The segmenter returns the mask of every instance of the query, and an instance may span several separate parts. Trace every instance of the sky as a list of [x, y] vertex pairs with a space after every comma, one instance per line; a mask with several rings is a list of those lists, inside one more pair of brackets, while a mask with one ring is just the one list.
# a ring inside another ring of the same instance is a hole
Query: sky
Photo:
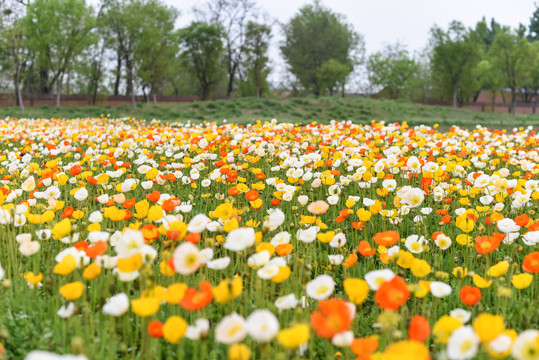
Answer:
[[[426, 46], [429, 39], [429, 31], [435, 23], [445, 29], [452, 20], [457, 20], [461, 22], [467, 27], [472, 27], [484, 17], [489, 21], [493, 17], [498, 23], [515, 28], [521, 23], [528, 26], [535, 7], [534, 0], [377, 0], [322, 0], [323, 5], [345, 16], [347, 22], [351, 24], [359, 34], [363, 36], [367, 55], [383, 49], [385, 45], [399, 43], [405, 46], [412, 53], [420, 51]], [[270, 17], [281, 23], [286, 23], [297, 13], [299, 8], [312, 2], [308, 0], [255, 0], [259, 8], [268, 13]], [[270, 56], [274, 69], [269, 79], [274, 81], [285, 71], [285, 65], [280, 55], [279, 44], [282, 40], [282, 32], [277, 25], [273, 31], [272, 45], [270, 49]], [[181, 27], [186, 26], [195, 18], [192, 11], [193, 6], [200, 4], [202, 0], [163, 0], [168, 4], [173, 6], [182, 11], [177, 24]]]

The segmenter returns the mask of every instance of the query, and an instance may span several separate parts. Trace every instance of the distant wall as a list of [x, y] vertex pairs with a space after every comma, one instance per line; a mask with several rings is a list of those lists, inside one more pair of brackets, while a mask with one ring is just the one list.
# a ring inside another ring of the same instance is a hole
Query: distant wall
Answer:
[[[25, 107], [44, 106], [56, 106], [56, 94], [23, 94], [23, 103]], [[97, 98], [96, 105], [106, 105], [110, 106], [127, 105], [131, 105], [131, 97], [122, 95], [99, 95]], [[79, 106], [86, 106], [91, 105], [90, 98], [84, 95], [61, 95], [60, 102], [62, 107]], [[156, 97], [157, 103], [168, 103], [172, 104], [193, 102], [199, 100], [199, 96], [170, 96], [158, 95]], [[16, 106], [16, 100], [14, 95], [10, 94], [0, 94], [0, 107]], [[142, 96], [136, 96], [135, 98], [137, 103], [145, 103], [146, 99]], [[150, 98], [150, 103], [152, 102], [152, 98]]]

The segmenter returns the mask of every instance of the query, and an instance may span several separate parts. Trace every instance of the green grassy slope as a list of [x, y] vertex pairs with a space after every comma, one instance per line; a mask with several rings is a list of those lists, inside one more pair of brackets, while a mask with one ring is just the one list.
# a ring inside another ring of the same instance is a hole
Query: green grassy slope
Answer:
[[439, 123], [443, 127], [454, 125], [469, 127], [479, 124], [487, 126], [508, 128], [516, 126], [539, 125], [539, 115], [515, 115], [484, 113], [473, 111], [417, 104], [405, 101], [380, 100], [356, 97], [352, 98], [327, 97], [311, 98], [292, 98], [288, 99], [272, 98], [265, 99], [247, 98], [178, 104], [139, 104], [135, 111], [129, 106], [97, 106], [56, 108], [47, 106], [28, 108], [23, 114], [17, 107], [0, 108], [0, 114], [2, 118], [9, 116], [20, 118], [44, 118], [59, 117], [68, 118], [94, 116], [126, 117], [128, 116], [146, 120], [157, 119], [168, 121], [221, 121], [226, 118], [229, 122], [244, 123], [275, 118], [280, 121], [299, 123], [307, 123], [312, 121], [325, 122], [332, 120], [350, 120], [361, 123], [366, 123], [372, 120], [399, 121], [406, 121], [411, 125]]

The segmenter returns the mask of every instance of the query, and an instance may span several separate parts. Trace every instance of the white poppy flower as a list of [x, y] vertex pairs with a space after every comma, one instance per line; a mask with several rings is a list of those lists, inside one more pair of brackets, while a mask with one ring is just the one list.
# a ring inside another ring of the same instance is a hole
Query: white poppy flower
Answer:
[[476, 334], [471, 326], [463, 326], [453, 331], [453, 332], [449, 338], [447, 345], [447, 355], [450, 360], [464, 360], [473, 358], [477, 353], [480, 342], [480, 337]]
[[118, 317], [124, 314], [128, 311], [129, 307], [129, 299], [126, 294], [122, 292], [107, 299], [105, 304], [103, 306], [103, 313], [113, 316]]
[[191, 274], [199, 268], [201, 264], [200, 259], [200, 250], [196, 246], [189, 242], [185, 242], [178, 246], [175, 250], [173, 256], [173, 263], [175, 271], [178, 273], [185, 275]]
[[371, 290], [376, 291], [384, 282], [389, 281], [395, 277], [395, 275], [393, 271], [389, 269], [383, 269], [379, 270], [374, 270], [366, 273], [364, 277]]
[[222, 270], [226, 268], [230, 265], [231, 259], [231, 258], [227, 256], [228, 257], [224, 257], [207, 262], [206, 265], [209, 269], [216, 270]]
[[229, 315], [224, 317], [215, 328], [215, 339], [217, 342], [229, 345], [240, 342], [245, 339], [248, 333], [245, 319], [241, 316], [236, 313], [233, 313]]
[[275, 302], [275, 306], [281, 311], [282, 310], [292, 309], [296, 308], [299, 302], [294, 293], [293, 293], [277, 298]]
[[316, 300], [323, 300], [328, 298], [332, 294], [334, 290], [335, 284], [333, 277], [326, 275], [320, 275], [306, 284], [306, 292], [308, 296]]
[[248, 317], [246, 321], [247, 326], [247, 330], [249, 334], [255, 341], [260, 342], [268, 342], [272, 340], [278, 332], [280, 327], [279, 322], [275, 315], [267, 309], [262, 309], [253, 311]]
[[430, 289], [433, 296], [440, 298], [450, 295], [452, 293], [452, 289], [450, 285], [443, 282], [437, 281], [433, 281], [430, 285]]

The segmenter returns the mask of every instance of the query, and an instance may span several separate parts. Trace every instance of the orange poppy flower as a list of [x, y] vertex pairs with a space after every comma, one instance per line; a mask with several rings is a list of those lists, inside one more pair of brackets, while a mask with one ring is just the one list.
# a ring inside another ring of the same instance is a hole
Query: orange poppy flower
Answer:
[[530, 220], [530, 219], [527, 214], [523, 214], [519, 216], [518, 216], [514, 219], [515, 223], [520, 226], [523, 227], [527, 226]]
[[73, 245], [78, 251], [84, 251], [89, 247], [89, 243], [86, 241], [79, 241]]
[[460, 291], [460, 296], [461, 300], [465, 305], [472, 306], [479, 302], [481, 298], [481, 293], [479, 288], [471, 286], [464, 286]]
[[506, 234], [497, 232], [493, 232], [491, 236], [491, 240], [498, 243], [498, 245], [506, 238]]
[[408, 339], [422, 342], [428, 339], [430, 335], [430, 327], [429, 323], [427, 319], [421, 315], [416, 315], [411, 319], [408, 330]]
[[352, 222], [352, 227], [357, 230], [359, 230], [364, 227], [364, 222], [362, 221], [358, 221], [360, 222]]
[[310, 319], [311, 324], [319, 337], [328, 338], [332, 338], [334, 335], [349, 329], [352, 323], [353, 318], [352, 318], [350, 309], [345, 300], [334, 298], [333, 299], [325, 300], [319, 302], [319, 310], [312, 313]]
[[400, 237], [399, 233], [389, 230], [391, 231], [381, 232], [377, 233], [374, 237], [374, 241], [379, 245], [388, 247], [394, 245], [400, 238]]
[[87, 176], [87, 178], [86, 179], [89, 184], [93, 185], [97, 184], [97, 179], [95, 179], [95, 178], [91, 176]]
[[482, 254], [486, 254], [491, 252], [495, 250], [499, 247], [500, 243], [497, 239], [493, 237], [483, 236], [478, 236], [475, 240], [475, 248], [478, 253]]
[[123, 204], [122, 204], [125, 209], [129, 209], [135, 206], [136, 202], [136, 198], [132, 198], [130, 199], [126, 199]]
[[163, 324], [159, 321], [151, 321], [148, 325], [148, 333], [154, 338], [161, 338], [163, 335]]
[[82, 169], [80, 165], [78, 164], [76, 164], [72, 166], [69, 171], [70, 175], [73, 176], [79, 175], [82, 171]]
[[158, 201], [159, 201], [161, 194], [158, 190], [156, 190], [151, 193], [147, 195], [147, 198], [150, 202], [155, 203]]
[[245, 198], [249, 201], [254, 201], [258, 199], [259, 197], [259, 195], [257, 191], [255, 190], [250, 190], [245, 193]]
[[528, 226], [528, 230], [531, 231], [535, 231], [539, 230], [539, 221], [537, 221], [532, 223]]
[[529, 254], [525, 256], [522, 266], [523, 270], [532, 273], [539, 273], [539, 252], [535, 250], [535, 252]]
[[389, 281], [384, 282], [376, 292], [374, 298], [378, 306], [383, 309], [390, 310], [397, 310], [409, 299], [410, 295], [406, 282], [399, 276], [395, 276], [394, 278]]
[[104, 254], [107, 248], [107, 243], [103, 241], [97, 241], [94, 245], [90, 246], [85, 249], [86, 255], [91, 258], [95, 258], [100, 255]]
[[278, 206], [280, 204], [280, 200], [278, 199], [273, 199], [272, 198], [271, 203], [273, 206]]
[[355, 265], [355, 264], [358, 260], [358, 258], [357, 254], [351, 252], [343, 263], [343, 267], [348, 268], [350, 268]]
[[376, 249], [372, 247], [370, 243], [368, 241], [364, 240], [360, 241], [358, 246], [357, 249], [361, 255], [365, 257], [369, 257], [375, 255], [376, 253]]
[[74, 208], [70, 206], [67, 206], [63, 211], [61, 215], [62, 218], [68, 218], [72, 217], [74, 212]]
[[188, 233], [190, 234], [186, 235], [185, 240], [194, 244], [198, 243], [200, 241], [201, 237], [200, 233]]
[[169, 212], [173, 210], [176, 206], [176, 201], [173, 199], [168, 199], [164, 201], [161, 207], [165, 212]]
[[280, 256], [285, 256], [289, 254], [294, 248], [295, 247], [291, 244], [289, 243], [287, 244], [282, 244], [278, 245], [275, 249], [276, 253]]
[[199, 286], [201, 291], [196, 290], [198, 289], [190, 288], [186, 289], [184, 296], [180, 302], [180, 304], [184, 309], [192, 311], [199, 310], [203, 308], [209, 304], [213, 299], [213, 295], [211, 283], [208, 281], [202, 281]]
[[365, 360], [370, 359], [370, 354], [374, 353], [377, 350], [379, 343], [377, 338], [373, 336], [362, 338], [355, 338], [350, 346], [350, 348], [355, 355], [359, 356], [359, 359]]

